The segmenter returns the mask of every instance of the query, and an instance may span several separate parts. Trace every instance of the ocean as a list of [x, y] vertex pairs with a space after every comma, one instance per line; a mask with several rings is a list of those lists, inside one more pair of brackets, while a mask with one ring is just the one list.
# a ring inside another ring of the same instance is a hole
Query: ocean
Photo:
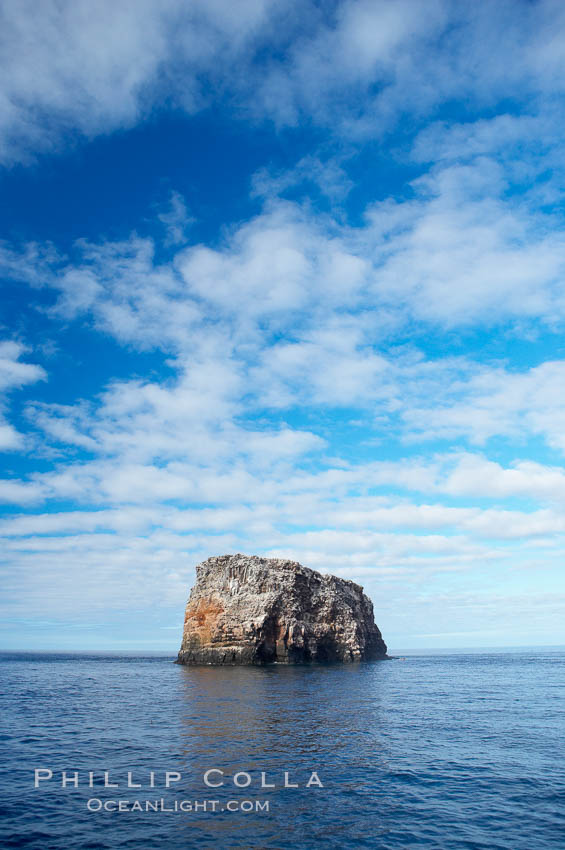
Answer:
[[1, 847], [44, 850], [120, 848], [298, 850], [314, 848], [440, 848], [444, 850], [562, 850], [565, 846], [565, 654], [562, 650], [411, 655], [399, 659], [346, 666], [235, 668], [188, 668], [175, 665], [171, 656], [4, 653], [0, 657], [2, 737]]

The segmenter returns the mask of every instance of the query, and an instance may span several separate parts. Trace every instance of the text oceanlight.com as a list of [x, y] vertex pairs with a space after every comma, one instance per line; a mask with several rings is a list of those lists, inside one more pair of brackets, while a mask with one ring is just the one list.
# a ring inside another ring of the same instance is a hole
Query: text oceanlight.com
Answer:
[[156, 800], [127, 800], [123, 799], [117, 800], [102, 800], [98, 798], [90, 798], [86, 804], [89, 811], [94, 812], [168, 812], [172, 813], [177, 812], [189, 813], [208, 812], [216, 813], [225, 811], [232, 812], [269, 812], [269, 800], [230, 800], [223, 802], [219, 800], [203, 800], [197, 801], [180, 799], [167, 800], [163, 798]]

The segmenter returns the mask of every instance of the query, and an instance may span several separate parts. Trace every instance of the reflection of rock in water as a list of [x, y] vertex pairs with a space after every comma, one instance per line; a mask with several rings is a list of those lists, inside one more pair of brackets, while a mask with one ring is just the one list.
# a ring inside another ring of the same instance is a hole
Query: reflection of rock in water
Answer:
[[211, 558], [196, 567], [197, 579], [187, 604], [183, 638], [177, 662], [185, 664], [245, 664], [325, 662], [352, 662], [386, 657], [386, 646], [374, 621], [372, 603], [358, 584], [332, 576], [321, 574], [288, 560], [268, 559], [237, 554]]

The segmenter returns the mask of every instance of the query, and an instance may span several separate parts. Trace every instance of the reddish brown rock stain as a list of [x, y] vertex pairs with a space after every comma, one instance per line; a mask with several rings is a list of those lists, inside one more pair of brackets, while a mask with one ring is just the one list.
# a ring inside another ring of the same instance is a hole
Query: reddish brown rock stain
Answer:
[[208, 642], [211, 638], [212, 633], [216, 630], [218, 619], [224, 613], [224, 609], [220, 604], [210, 600], [200, 599], [196, 606], [188, 606], [186, 611], [185, 622], [185, 633], [189, 629], [192, 633], [196, 633], [203, 643]]

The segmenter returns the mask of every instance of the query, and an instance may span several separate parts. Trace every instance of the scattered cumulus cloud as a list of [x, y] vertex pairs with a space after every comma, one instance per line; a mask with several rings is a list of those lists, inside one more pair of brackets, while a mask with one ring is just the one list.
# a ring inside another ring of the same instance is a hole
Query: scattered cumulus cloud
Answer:
[[[15, 427], [6, 420], [6, 413], [8, 406], [8, 394], [13, 390], [18, 389], [41, 380], [45, 380], [47, 376], [42, 367], [31, 363], [24, 362], [20, 359], [26, 352], [26, 347], [18, 342], [8, 340], [0, 341], [0, 451], [12, 451], [22, 449], [25, 444], [25, 438]], [[12, 492], [16, 495], [17, 487]]]
[[[199, 238], [190, 200], [174, 188], [143, 232], [112, 238], [86, 234], [67, 249], [40, 239], [0, 243], [2, 277], [18, 283], [51, 331], [44, 339], [0, 341], [0, 449], [17, 460], [0, 482], [2, 558], [11, 616], [49, 611], [62, 619], [121, 606], [181, 611], [195, 562], [213, 553], [237, 550], [297, 558], [310, 566], [367, 582], [386, 623], [430, 641], [428, 611], [439, 634], [465, 636], [476, 619], [496, 634], [498, 616], [508, 629], [521, 614], [543, 635], [545, 613], [557, 625], [564, 600], [552, 592], [561, 568], [564, 537], [565, 361], [557, 343], [565, 319], [562, 138], [565, 10], [552, 0], [467, 6], [448, 0], [342, 0], [331, 5], [283, 0], [129, 2], [9, 2], [5, 5], [0, 83], [0, 163], [36, 163], [102, 135], [132, 128], [172, 110], [190, 116], [214, 107], [226, 120], [278, 133], [311, 133], [314, 141], [283, 168], [268, 159], [248, 177], [254, 214], [218, 227], [214, 238]], [[94, 393], [34, 394], [34, 386], [61, 368], [58, 332], [69, 328], [124, 347], [138, 366], [125, 375], [109, 370]], [[385, 151], [394, 167], [411, 173], [400, 189], [377, 184], [372, 161]], [[519, 345], [542, 338], [542, 355], [528, 358]], [[496, 357], [482, 344], [501, 339]]]
[[526, 97], [540, 102], [561, 91], [565, 58], [562, 48], [565, 19], [561, 5], [550, 0], [499, 3], [469, 7], [451, 0], [401, 0], [395, 3], [349, 0], [324, 6], [310, 2], [246, 0], [237, 4], [237, 12], [219, 0], [191, 3], [189, 9], [179, 0], [100, 1], [95, 8], [85, 0], [33, 4], [26, 0], [9, 0], [4, 6], [2, 87], [0, 93], [1, 160], [7, 164], [28, 160], [39, 152], [61, 150], [65, 140], [91, 137], [135, 125], [166, 105], [193, 114], [220, 100], [247, 117], [293, 126], [306, 117], [340, 135], [364, 137], [385, 132], [406, 113], [421, 121], [443, 102], [458, 99], [476, 107], [491, 107], [499, 98]]
[[157, 218], [165, 228], [166, 236], [164, 242], [165, 246], [176, 245], [181, 244], [187, 240], [187, 232], [194, 220], [189, 214], [183, 196], [177, 192], [172, 192], [170, 197], [169, 208], [157, 214]]

